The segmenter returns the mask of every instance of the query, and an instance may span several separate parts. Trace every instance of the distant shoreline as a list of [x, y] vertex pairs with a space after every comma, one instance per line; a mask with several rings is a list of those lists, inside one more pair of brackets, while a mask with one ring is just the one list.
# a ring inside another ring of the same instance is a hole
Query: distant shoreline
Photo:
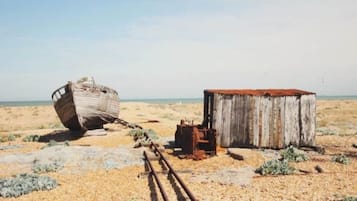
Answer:
[[[122, 99], [121, 102], [141, 102], [159, 104], [168, 104], [187, 103], [198, 103], [203, 102], [203, 98], [178, 98], [170, 99], [166, 98], [162, 98], [160, 99]], [[52, 101], [40, 100], [42, 101], [0, 101], [0, 106], [16, 107], [17, 106], [40, 106], [53, 105]], [[353, 96], [327, 96], [323, 95], [325, 96], [317, 96], [317, 100], [357, 100], [357, 95]]]

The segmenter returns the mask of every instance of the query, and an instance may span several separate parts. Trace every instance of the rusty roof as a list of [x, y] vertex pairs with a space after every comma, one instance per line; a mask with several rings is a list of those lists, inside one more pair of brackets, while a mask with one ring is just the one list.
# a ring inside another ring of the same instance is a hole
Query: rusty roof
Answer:
[[314, 94], [316, 93], [301, 90], [297, 89], [207, 89], [203, 91], [206, 93], [212, 93], [228, 95], [243, 95], [262, 96], [290, 96], [309, 95]]

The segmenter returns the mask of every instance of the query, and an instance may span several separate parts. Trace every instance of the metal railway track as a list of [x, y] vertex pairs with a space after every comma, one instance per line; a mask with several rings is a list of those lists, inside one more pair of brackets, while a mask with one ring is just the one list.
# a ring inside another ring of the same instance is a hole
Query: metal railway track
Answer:
[[[189, 200], [193, 201], [197, 201], [197, 200], [187, 186], [179, 176], [168, 161], [160, 151], [157, 146], [149, 137], [145, 132], [145, 136], [151, 141], [150, 146], [150, 148], [153, 152], [158, 158], [159, 163], [163, 164], [162, 169], [167, 170], [167, 178], [171, 177], [175, 179], [180, 186], [184, 191], [189, 199]], [[143, 154], [145, 163], [149, 173], [148, 177], [153, 177], [164, 201], [168, 201], [169, 199], [167, 192], [164, 187], [163, 182], [161, 181], [157, 171], [156, 170], [150, 157], [148, 157], [148, 152], [144, 150]], [[115, 122], [133, 129], [142, 129], [144, 128], [139, 125], [135, 124], [132, 124], [124, 120], [120, 119], [119, 119]]]

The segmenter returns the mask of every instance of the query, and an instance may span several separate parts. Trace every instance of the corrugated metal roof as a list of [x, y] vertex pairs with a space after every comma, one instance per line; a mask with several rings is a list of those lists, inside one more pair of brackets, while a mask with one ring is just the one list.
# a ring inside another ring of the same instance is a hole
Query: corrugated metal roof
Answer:
[[212, 93], [228, 95], [243, 95], [262, 96], [289, 96], [308, 95], [314, 94], [316, 93], [301, 90], [297, 89], [207, 89], [203, 91], [206, 93]]

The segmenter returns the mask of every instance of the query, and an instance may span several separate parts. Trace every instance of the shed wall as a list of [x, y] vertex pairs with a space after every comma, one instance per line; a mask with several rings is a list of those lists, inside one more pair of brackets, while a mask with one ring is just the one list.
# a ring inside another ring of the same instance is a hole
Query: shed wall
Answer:
[[217, 144], [224, 147], [250, 147], [283, 148], [291, 144], [298, 146], [305, 145], [314, 145], [315, 137], [315, 113], [316, 107], [315, 100], [316, 98], [314, 94], [291, 96], [273, 96], [236, 95], [218, 94], [213, 94], [214, 98], [213, 104], [212, 127], [217, 130]]

